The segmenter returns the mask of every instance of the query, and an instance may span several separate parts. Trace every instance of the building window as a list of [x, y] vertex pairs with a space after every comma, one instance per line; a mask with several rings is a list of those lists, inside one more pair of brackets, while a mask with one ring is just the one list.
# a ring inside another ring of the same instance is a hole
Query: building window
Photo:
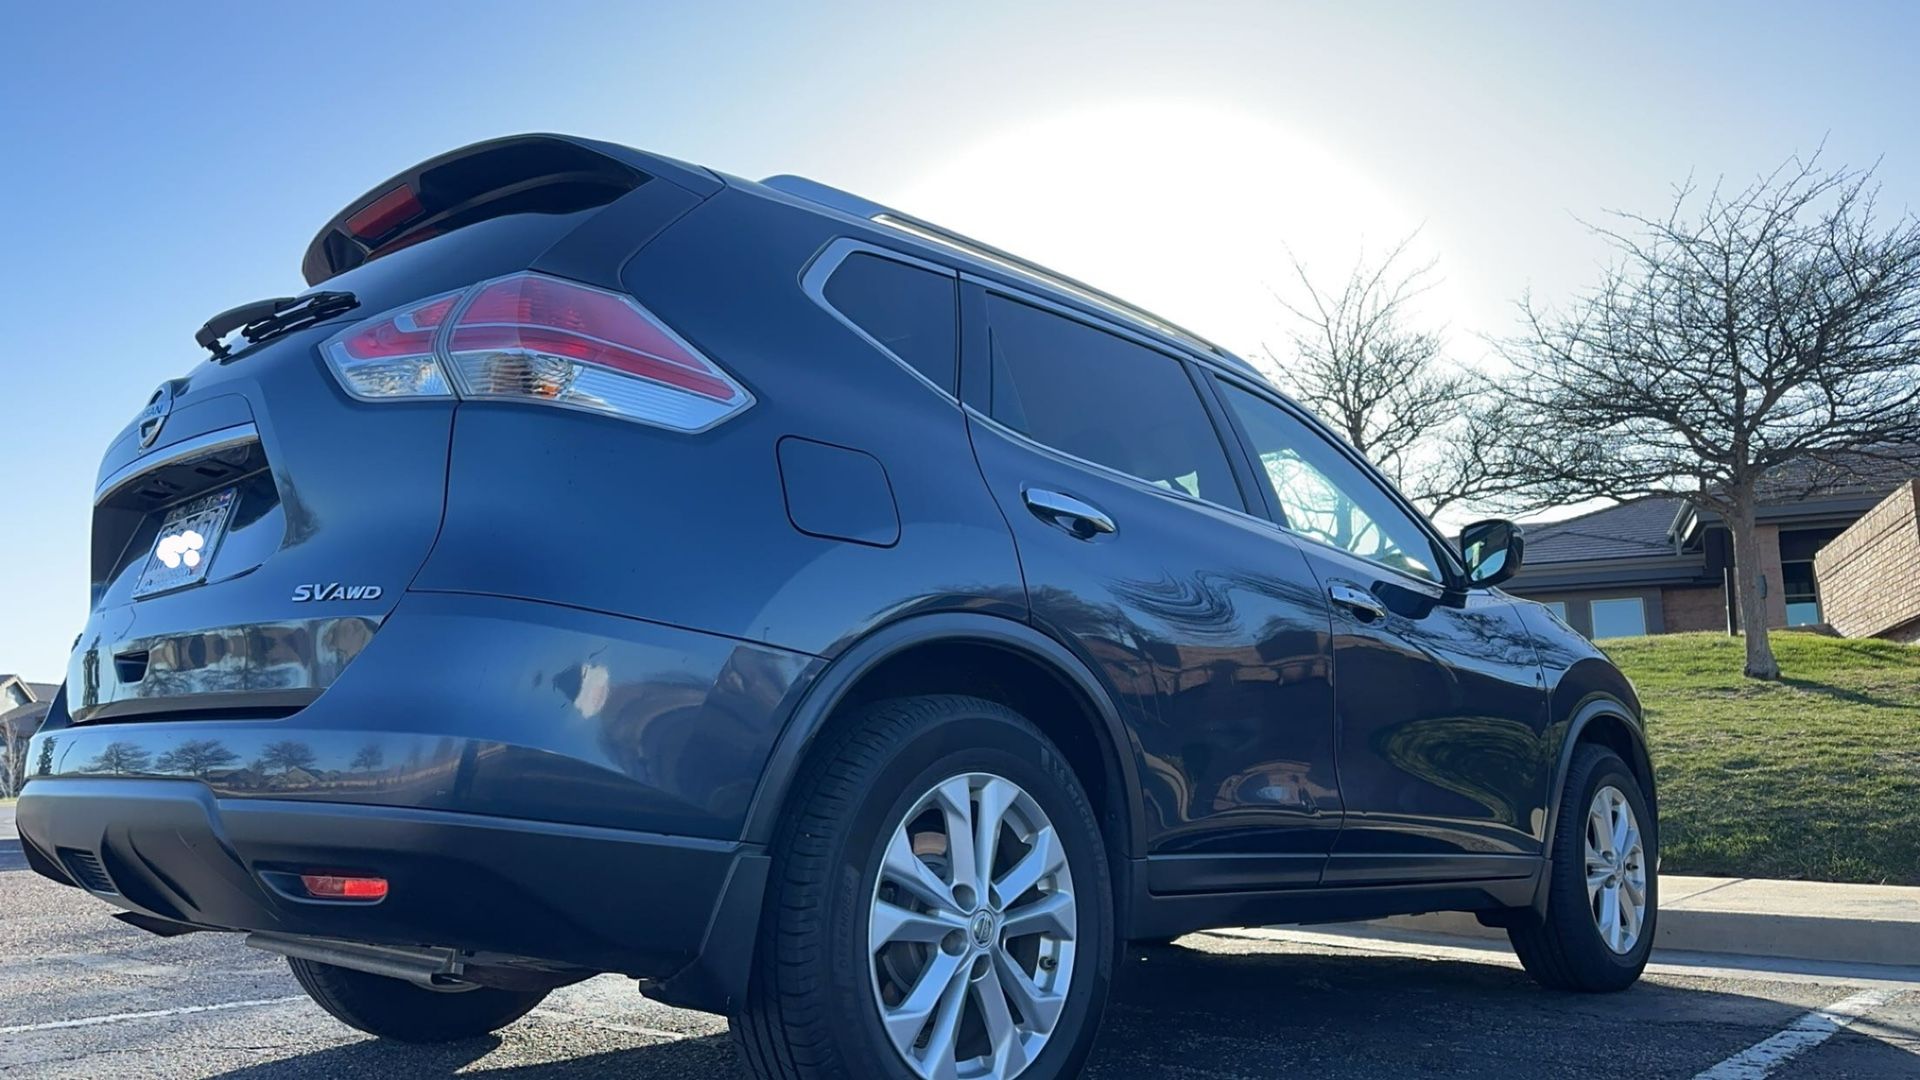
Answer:
[[1567, 603], [1563, 601], [1547, 601], [1542, 604], [1550, 611], [1563, 623], [1567, 623], [1568, 619]]
[[1813, 561], [1791, 561], [1782, 563], [1783, 592], [1788, 626], [1802, 626], [1818, 624], [1822, 619]]
[[1647, 633], [1644, 603], [1640, 597], [1595, 600], [1590, 604], [1593, 632], [1591, 636], [1596, 639], [1601, 638], [1643, 636]]

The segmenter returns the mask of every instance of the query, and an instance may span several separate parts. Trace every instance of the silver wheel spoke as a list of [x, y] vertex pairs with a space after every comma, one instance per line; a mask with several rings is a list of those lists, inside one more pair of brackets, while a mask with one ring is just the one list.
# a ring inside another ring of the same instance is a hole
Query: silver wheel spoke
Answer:
[[1051, 1033], [1066, 1002], [1065, 994], [1051, 993], [1041, 990], [1002, 947], [995, 950], [993, 958], [1001, 986], [1034, 1031], [1042, 1034]]
[[928, 912], [914, 911], [883, 900], [877, 900], [874, 907], [870, 945], [874, 952], [885, 945], [897, 942], [914, 942], [933, 945], [939, 943], [953, 932], [967, 932], [967, 920], [956, 913], [943, 910]]
[[1612, 872], [1611, 866], [1596, 857], [1593, 853], [1589, 852], [1586, 862], [1586, 881], [1588, 893], [1590, 900], [1596, 895], [1598, 890], [1605, 884]]
[[1002, 877], [992, 884], [997, 903], [1004, 906], [1012, 903], [1064, 864], [1065, 856], [1052, 827], [1037, 831], [1033, 838], [1031, 849]]
[[1077, 919], [1074, 896], [1069, 893], [1052, 892], [1030, 903], [1014, 908], [1007, 913], [1003, 927], [1003, 936], [1010, 939], [1038, 933], [1050, 934], [1065, 940], [1073, 940]]
[[[911, 992], [898, 1006], [883, 1012], [883, 1022], [897, 1049], [911, 1057], [916, 1043], [930, 1018], [939, 1010], [944, 1013], [950, 998], [953, 1005], [950, 1027], [957, 1029], [961, 996], [964, 986], [965, 958], [936, 951]], [[935, 1039], [939, 1033], [936, 1023]]]
[[978, 899], [985, 879], [978, 875], [975, 853], [975, 825], [971, 787], [965, 776], [952, 778], [935, 790], [944, 816], [948, 845], [947, 859], [953, 887], [966, 886]]
[[1602, 891], [1599, 921], [1602, 932], [1611, 948], [1616, 951], [1620, 950], [1619, 937], [1621, 919], [1618, 888], [1610, 886]]
[[1021, 793], [1017, 787], [1004, 780], [992, 778], [982, 786], [979, 793], [973, 846], [977, 869], [977, 881], [984, 887], [992, 882], [992, 869], [997, 857], [999, 836], [1007, 813], [1013, 806]]
[[1631, 811], [1621, 799], [1610, 808], [1610, 813], [1613, 818], [1613, 826], [1610, 842], [1611, 851], [1617, 856], [1630, 850], [1628, 839], [1633, 829]]
[[896, 832], [886, 851], [882, 872], [883, 878], [899, 886], [927, 905], [961, 914], [953, 899], [951, 890], [913, 850], [911, 838], [903, 828]]
[[956, 1053], [961, 1017], [964, 1009], [968, 986], [967, 965], [963, 962], [958, 965], [943, 990], [926, 1048], [921, 1057], [932, 1080], [949, 1080], [958, 1076]]
[[1022, 1036], [1013, 1019], [997, 967], [971, 985], [992, 1050], [993, 1065], [996, 1076], [1011, 1076], [1026, 1066], [1026, 1052]]

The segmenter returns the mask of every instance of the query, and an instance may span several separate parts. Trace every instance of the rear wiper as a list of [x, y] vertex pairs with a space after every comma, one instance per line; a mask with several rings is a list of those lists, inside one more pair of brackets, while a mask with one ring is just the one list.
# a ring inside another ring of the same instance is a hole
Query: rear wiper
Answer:
[[223, 361], [232, 354], [223, 340], [237, 328], [249, 343], [257, 343], [287, 332], [313, 324], [359, 306], [354, 293], [343, 291], [319, 291], [296, 297], [282, 297], [256, 301], [227, 310], [208, 320], [195, 334], [196, 343], [210, 351], [215, 361]]

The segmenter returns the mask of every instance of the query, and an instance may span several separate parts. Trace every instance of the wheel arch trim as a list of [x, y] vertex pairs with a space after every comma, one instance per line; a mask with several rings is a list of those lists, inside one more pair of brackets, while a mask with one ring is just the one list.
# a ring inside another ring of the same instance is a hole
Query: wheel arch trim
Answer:
[[1643, 721], [1628, 703], [1610, 693], [1595, 691], [1582, 698], [1572, 709], [1565, 736], [1558, 751], [1542, 848], [1542, 871], [1535, 892], [1533, 908], [1544, 915], [1551, 884], [1554, 845], [1558, 831], [1560, 814], [1574, 754], [1586, 729], [1600, 721], [1619, 722], [1629, 733], [1636, 759], [1626, 764], [1644, 777], [1644, 795], [1655, 818], [1649, 824], [1655, 839], [1657, 853], [1659, 830], [1654, 775]]
[[769, 845], [799, 769], [838, 707], [868, 674], [890, 659], [918, 646], [946, 643], [975, 643], [1003, 649], [1039, 666], [1060, 679], [1094, 708], [1106, 763], [1115, 770], [1127, 828], [1122, 856], [1136, 859], [1142, 849], [1145, 813], [1136, 794], [1140, 789], [1138, 765], [1131, 750], [1133, 744], [1111, 694], [1096, 674], [1065, 645], [1025, 623], [976, 612], [939, 612], [905, 617], [869, 632], [830, 661], [805, 690], [776, 741], [748, 809], [742, 840], [751, 844]]

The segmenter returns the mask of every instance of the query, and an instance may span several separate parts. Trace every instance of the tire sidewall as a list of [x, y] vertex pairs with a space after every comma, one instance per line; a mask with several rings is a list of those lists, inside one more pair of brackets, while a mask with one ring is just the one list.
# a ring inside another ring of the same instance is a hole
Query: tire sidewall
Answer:
[[[1608, 975], [1607, 982], [1631, 983], [1646, 966], [1657, 934], [1659, 901], [1658, 856], [1658, 831], [1639, 781], [1616, 754], [1602, 750], [1586, 758], [1581, 780], [1566, 807], [1557, 839], [1556, 900], [1565, 905], [1560, 932], [1571, 960]], [[1609, 785], [1624, 793], [1639, 825], [1647, 874], [1646, 914], [1640, 938], [1627, 954], [1618, 953], [1606, 944], [1592, 915], [1586, 889], [1584, 849], [1587, 815], [1597, 792]]]
[[1064, 842], [1074, 886], [1079, 923], [1068, 1002], [1046, 1047], [1021, 1075], [1035, 1077], [1072, 1076], [1089, 1051], [1112, 977], [1114, 925], [1107, 859], [1090, 805], [1073, 775], [1045, 739], [1012, 717], [981, 709], [956, 714], [927, 727], [894, 748], [865, 781], [869, 793], [831, 849], [830, 919], [823, 931], [833, 1023], [864, 1033], [845, 1047], [854, 1076], [913, 1077], [891, 1044], [873, 1000], [868, 924], [875, 880], [886, 845], [913, 802], [940, 782], [963, 773], [991, 773], [1018, 784], [1038, 803]]

